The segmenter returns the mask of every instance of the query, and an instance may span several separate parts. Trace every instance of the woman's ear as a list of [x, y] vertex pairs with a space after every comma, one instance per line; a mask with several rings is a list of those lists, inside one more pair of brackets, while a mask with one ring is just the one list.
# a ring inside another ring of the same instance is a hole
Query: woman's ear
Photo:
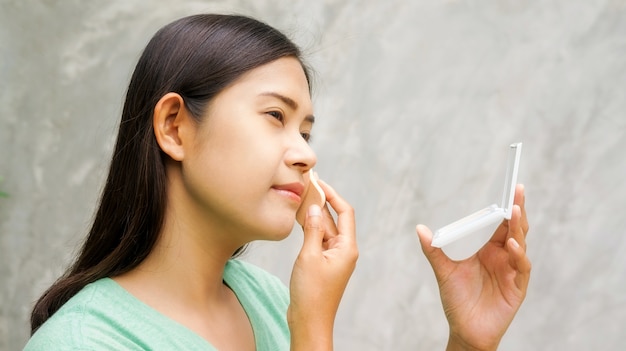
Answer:
[[185, 154], [183, 145], [184, 145], [187, 133], [187, 128], [191, 127], [188, 114], [185, 108], [184, 101], [179, 94], [170, 92], [165, 95], [159, 100], [155, 106], [153, 116], [153, 128], [157, 142], [162, 151], [171, 157], [174, 161], [183, 161]]

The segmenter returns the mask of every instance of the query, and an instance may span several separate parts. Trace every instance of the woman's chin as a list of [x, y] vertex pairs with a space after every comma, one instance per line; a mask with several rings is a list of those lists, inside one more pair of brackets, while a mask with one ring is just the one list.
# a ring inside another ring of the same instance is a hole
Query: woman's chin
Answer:
[[247, 233], [247, 237], [249, 241], [280, 241], [286, 239], [291, 233], [294, 227], [295, 220], [292, 217], [290, 221], [285, 220], [266, 222], [261, 226], [258, 225], [253, 228], [249, 227], [246, 229], [242, 228], [241, 231]]
[[269, 235], [269, 237], [264, 240], [275, 241], [281, 241], [285, 239], [291, 234], [293, 227], [293, 225], [289, 227], [288, 228], [284, 227], [277, 230]]

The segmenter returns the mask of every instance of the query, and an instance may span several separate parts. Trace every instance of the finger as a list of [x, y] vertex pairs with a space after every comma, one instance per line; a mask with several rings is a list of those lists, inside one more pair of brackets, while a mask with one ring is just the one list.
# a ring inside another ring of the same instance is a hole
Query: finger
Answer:
[[453, 263], [445, 254], [441, 248], [431, 246], [433, 235], [429, 228], [420, 224], [416, 226], [416, 230], [420, 243], [423, 252], [430, 264], [437, 278], [445, 277], [452, 268]]
[[524, 207], [525, 203], [525, 188], [523, 184], [517, 184], [516, 186], [514, 198], [514, 203], [520, 206], [520, 207]]
[[338, 194], [332, 187], [323, 181], [319, 180], [318, 182], [326, 195], [327, 202], [337, 214], [337, 222], [336, 226], [338, 235], [346, 235], [351, 240], [356, 240], [356, 234], [354, 210], [350, 204], [340, 196]]
[[521, 212], [521, 226], [525, 236], [528, 232], [529, 226], [526, 213], [525, 204], [526, 199], [525, 196], [525, 188], [523, 184], [517, 184], [516, 189], [514, 203], [520, 206]]
[[507, 238], [513, 238], [525, 252], [526, 248], [525, 235], [521, 224], [522, 220], [521, 208], [517, 205], [513, 205], [512, 214], [511, 218], [508, 222], [508, 229]]
[[321, 208], [317, 205], [311, 205], [308, 210], [304, 226], [304, 238], [301, 253], [317, 254], [321, 252], [322, 248], [321, 248], [324, 235], [324, 231], [322, 221]]
[[[335, 222], [335, 219], [332, 214], [325, 200], [322, 207], [322, 211], [323, 221], [322, 221], [325, 231], [325, 241], [337, 235], [337, 230]], [[318, 185], [319, 185], [320, 180], [319, 176], [317, 172], [313, 172], [312, 176], [313, 176]], [[307, 181], [310, 181], [308, 177], [305, 177]], [[324, 193], [324, 201], [326, 195]]]
[[[524, 187], [522, 184], [517, 184], [515, 193], [514, 202], [514, 209], [516, 204], [520, 208], [521, 212], [521, 219], [513, 224], [511, 222], [512, 218], [509, 220], [503, 220], [496, 230], [493, 235], [490, 239], [490, 242], [500, 244], [498, 245], [504, 246], [506, 239], [510, 237], [510, 228], [520, 226], [524, 237], [528, 231], [528, 225], [525, 208], [524, 206], [525, 202]], [[521, 243], [520, 238], [516, 235], [516, 240]]]
[[531, 269], [531, 265], [530, 261], [523, 248], [514, 238], [510, 238], [507, 242], [508, 250], [510, 254], [509, 257], [509, 263], [518, 273], [515, 278], [516, 287], [525, 292], [529, 282]]
[[325, 205], [322, 209], [322, 218], [323, 218], [322, 222], [324, 227], [325, 233], [325, 239], [331, 238], [337, 235], [338, 231], [335, 223], [335, 219], [327, 205]]

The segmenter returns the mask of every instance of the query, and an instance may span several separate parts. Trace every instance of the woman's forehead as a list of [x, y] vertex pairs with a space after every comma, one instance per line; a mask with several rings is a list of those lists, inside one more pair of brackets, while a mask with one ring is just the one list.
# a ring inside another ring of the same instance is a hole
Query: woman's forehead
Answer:
[[299, 60], [291, 57], [286, 57], [271, 62], [248, 71], [222, 92], [234, 91], [243, 96], [265, 97], [274, 98], [280, 100], [294, 109], [311, 109], [311, 99], [307, 77]]

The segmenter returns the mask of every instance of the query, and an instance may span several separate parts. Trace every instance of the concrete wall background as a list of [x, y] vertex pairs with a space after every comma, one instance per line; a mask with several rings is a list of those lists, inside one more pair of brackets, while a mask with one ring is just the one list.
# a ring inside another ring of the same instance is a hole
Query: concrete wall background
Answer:
[[[0, 200], [0, 350], [19, 350], [28, 338], [28, 315], [33, 301], [62, 272], [87, 228], [106, 171], [127, 82], [141, 48], [159, 27], [178, 17], [199, 12], [233, 12], [254, 15], [289, 33], [308, 53], [309, 61], [317, 71], [315, 101], [318, 120], [313, 145], [319, 156], [318, 174], [341, 192], [356, 207], [361, 258], [341, 305], [336, 326], [337, 350], [431, 350], [444, 348], [447, 330], [434, 277], [421, 252], [414, 228], [417, 223], [438, 227], [499, 199], [508, 143], [524, 141], [520, 181], [526, 185], [531, 229], [528, 239], [533, 268], [529, 296], [502, 342], [502, 350], [556, 350], [623, 349], [626, 343], [620, 335], [626, 320], [626, 218], [624, 214], [626, 162], [623, 149], [626, 133], [626, 4], [624, 0], [524, 1], [508, 0], [386, 1], [182, 1], [105, 1], [0, 0], [0, 189], [11, 196]], [[283, 243], [255, 243], [246, 257], [286, 280], [302, 239], [298, 229]], [[489, 235], [481, 234], [448, 249], [451, 256], [463, 259]]]

